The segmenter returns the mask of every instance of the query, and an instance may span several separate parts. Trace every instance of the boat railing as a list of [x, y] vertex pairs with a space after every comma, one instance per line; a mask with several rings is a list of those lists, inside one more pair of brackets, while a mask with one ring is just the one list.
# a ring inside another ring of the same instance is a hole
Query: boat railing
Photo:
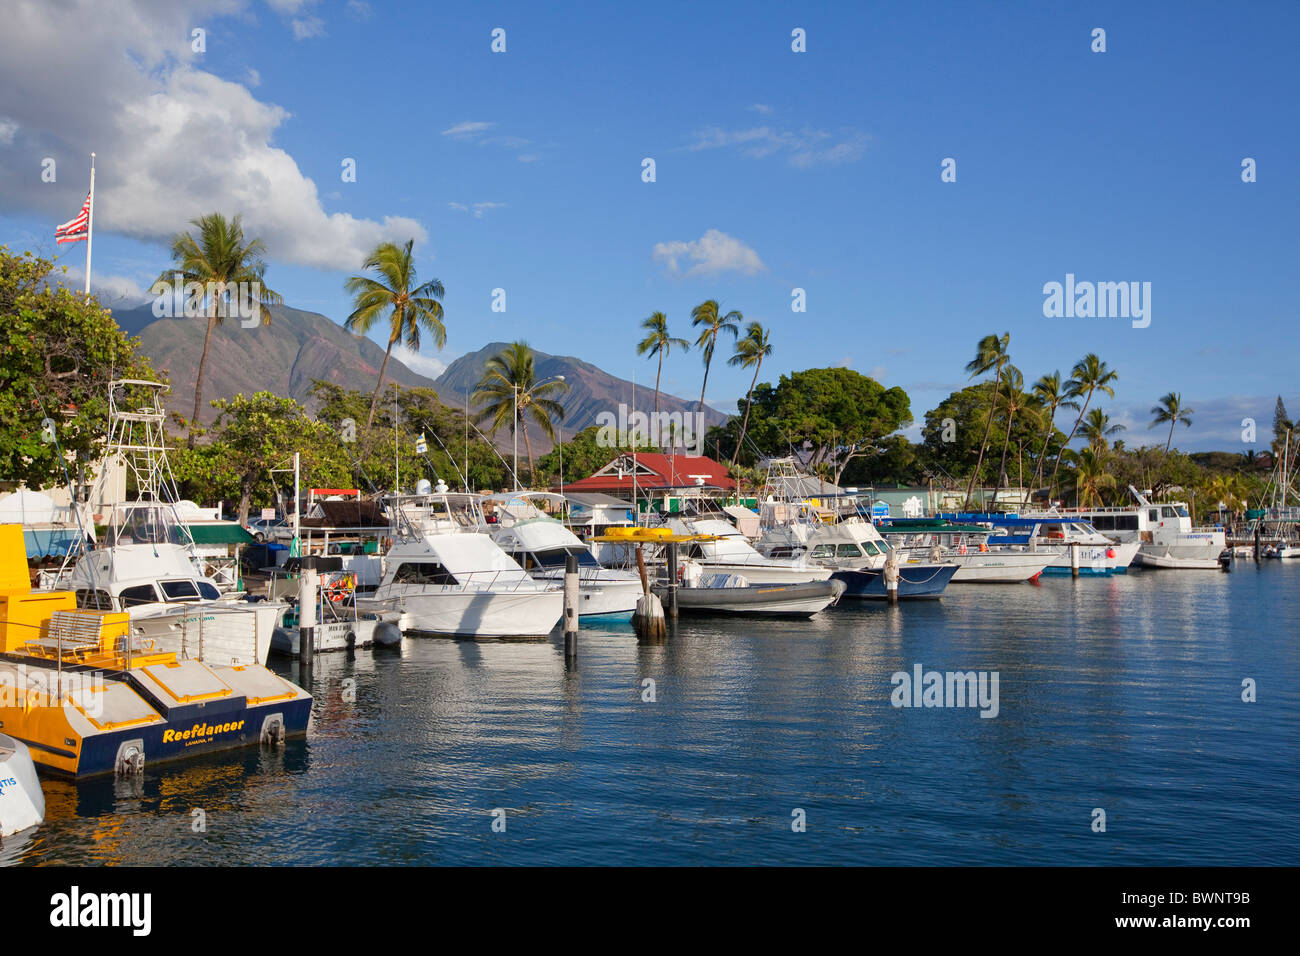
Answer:
[[550, 590], [525, 572], [517, 569], [489, 569], [478, 571], [458, 571], [450, 572], [455, 582], [436, 583], [428, 582], [395, 581], [391, 583], [413, 588], [424, 588], [433, 589], [435, 593], [479, 591], [513, 591], [545, 589]]

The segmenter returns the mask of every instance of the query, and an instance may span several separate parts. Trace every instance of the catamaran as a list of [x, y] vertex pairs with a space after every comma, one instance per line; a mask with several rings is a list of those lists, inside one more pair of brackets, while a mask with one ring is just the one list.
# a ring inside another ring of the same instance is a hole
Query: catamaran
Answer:
[[554, 515], [563, 515], [566, 505], [564, 496], [550, 492], [518, 491], [513, 493], [483, 496], [482, 507], [486, 522], [484, 529], [498, 546], [524, 568], [535, 580], [554, 586], [563, 585], [566, 558], [573, 555], [578, 561], [579, 585], [579, 617], [592, 621], [597, 618], [629, 620], [642, 593], [640, 578], [631, 572], [601, 567], [588, 547]]
[[432, 493], [390, 497], [393, 542], [385, 555], [382, 581], [371, 595], [355, 597], [356, 608], [363, 612], [399, 611], [402, 632], [463, 637], [539, 637], [547, 635], [559, 622], [563, 612], [562, 586], [534, 579], [481, 530], [486, 524], [478, 495], [448, 492], [441, 482]]

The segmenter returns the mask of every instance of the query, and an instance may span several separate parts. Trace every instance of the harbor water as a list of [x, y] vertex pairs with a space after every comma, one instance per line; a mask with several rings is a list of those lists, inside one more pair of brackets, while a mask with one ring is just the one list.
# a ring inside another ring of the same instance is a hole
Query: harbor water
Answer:
[[[313, 670], [313, 732], [279, 750], [248, 749], [145, 770], [143, 778], [72, 783], [46, 778], [47, 823], [0, 850], [4, 863], [97, 865], [402, 864], [1042, 864], [1135, 865], [1300, 864], [1300, 567], [1239, 561], [1234, 572], [1136, 572], [1104, 579], [1050, 578], [1035, 586], [951, 585], [941, 602], [842, 605], [805, 622], [683, 618], [661, 645], [639, 644], [628, 625], [583, 628], [576, 665], [566, 666], [562, 641], [486, 642], [407, 638], [399, 650], [323, 654]], [[998, 675], [997, 716], [969, 707], [894, 707], [891, 674], [923, 670], [984, 671]], [[275, 667], [296, 679], [297, 665], [281, 661]]]

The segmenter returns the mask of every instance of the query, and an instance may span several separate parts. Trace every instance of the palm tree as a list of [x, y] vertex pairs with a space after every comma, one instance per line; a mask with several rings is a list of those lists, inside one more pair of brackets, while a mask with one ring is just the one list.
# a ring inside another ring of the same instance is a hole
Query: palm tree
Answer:
[[1114, 475], [1109, 472], [1105, 456], [1090, 447], [1071, 454], [1076, 465], [1075, 478], [1076, 502], [1079, 507], [1086, 507], [1094, 498], [1100, 505], [1101, 501], [1100, 490], [1106, 487], [1113, 487], [1116, 482]]
[[363, 268], [377, 271], [380, 279], [354, 275], [345, 282], [345, 288], [354, 298], [354, 310], [344, 322], [344, 328], [356, 335], [365, 335], [385, 311], [389, 311], [389, 333], [386, 351], [368, 414], [366, 428], [372, 424], [392, 349], [400, 341], [409, 351], [419, 351], [421, 328], [431, 332], [439, 350], [446, 344], [443, 307], [438, 300], [444, 296], [444, 287], [439, 280], [433, 279], [415, 288], [416, 274], [412, 251], [414, 239], [409, 239], [402, 248], [391, 242], [380, 243], [363, 264]]
[[1055, 428], [1054, 417], [1057, 410], [1063, 408], [1078, 409], [1079, 405], [1073, 399], [1076, 394], [1071, 391], [1072, 383], [1067, 383], [1064, 387], [1058, 370], [1041, 377], [1032, 388], [1032, 392], [1045, 406], [1046, 423], [1042, 447], [1032, 483], [1036, 489], [1042, 477], [1051, 436]]
[[245, 242], [240, 215], [228, 220], [219, 212], [190, 220], [198, 234], [180, 233], [173, 238], [170, 254], [174, 264], [172, 269], [160, 275], [157, 283], [170, 284], [178, 271], [185, 283], [198, 282], [205, 287], [205, 309], [207, 313], [207, 326], [196, 378], [193, 409], [189, 425], [191, 445], [200, 412], [204, 377], [212, 332], [225, 318], [231, 298], [242, 282], [255, 291], [254, 296], [260, 307], [261, 324], [268, 324], [272, 317], [265, 305], [282, 305], [283, 299], [279, 294], [265, 287], [262, 282], [266, 267], [264, 245], [258, 237]]
[[553, 380], [537, 383], [534, 353], [525, 342], [517, 341], [486, 361], [483, 375], [470, 399], [476, 406], [482, 404], [475, 417], [479, 423], [489, 422], [489, 434], [494, 436], [499, 429], [508, 426], [513, 434], [517, 424], [521, 431], [526, 445], [530, 481], [533, 474], [533, 457], [526, 419], [532, 417], [546, 436], [554, 442], [556, 438], [554, 423], [564, 419], [564, 408], [550, 396], [562, 395], [570, 387], [562, 380]]
[[1087, 415], [1083, 424], [1080, 429], [1080, 434], [1088, 440], [1090, 446], [1096, 453], [1101, 454], [1107, 450], [1107, 438], [1123, 430], [1127, 427], [1118, 423], [1112, 424], [1107, 414], [1101, 408], [1093, 408]]
[[[1112, 385], [1118, 378], [1118, 373], [1112, 370], [1094, 353], [1089, 353], [1072, 368], [1072, 376], [1068, 383], [1070, 394], [1075, 397], [1082, 395], [1086, 398], [1063, 448], [1069, 445], [1081, 424], [1094, 392], [1101, 391], [1113, 399], [1114, 393]], [[1058, 455], [1049, 489], [1049, 498], [1054, 490], [1062, 458]]]
[[976, 357], [965, 367], [972, 379], [992, 370], [994, 374], [990, 380], [993, 388], [989, 403], [989, 412], [977, 462], [969, 483], [966, 499], [970, 501], [975, 483], [979, 476], [992, 427], [994, 407], [999, 393], [1002, 367], [1008, 360], [1009, 333], [1005, 333], [1002, 337], [987, 335], [978, 342]]
[[772, 354], [773, 348], [770, 342], [770, 333], [759, 322], [749, 322], [745, 332], [736, 345], [735, 353], [728, 361], [729, 366], [754, 367], [754, 373], [747, 395], [746, 405], [738, 440], [730, 464], [734, 468], [745, 436], [752, 400], [752, 395], [763, 359]]
[[1166, 457], [1171, 445], [1174, 427], [1179, 422], [1190, 428], [1194, 410], [1183, 406], [1180, 393], [1170, 392], [1161, 398], [1158, 404], [1152, 407], [1151, 412], [1154, 417], [1149, 427], [1153, 428], [1157, 425], [1168, 422], [1170, 426], [1169, 434], [1165, 450]]
[[674, 344], [685, 351], [689, 349], [689, 342], [682, 338], [670, 336], [668, 329], [666, 313], [655, 311], [640, 324], [647, 334], [637, 346], [637, 355], [658, 356], [654, 405], [655, 418], [657, 422], [660, 377], [662, 370], [662, 362]]
[[999, 487], [1006, 474], [1006, 461], [1014, 418], [1019, 413], [1023, 416], [1037, 416], [1031, 405], [1033, 399], [1023, 391], [1024, 382], [1022, 373], [1015, 366], [1007, 365], [1001, 372], [1001, 383], [1007, 422], [1001, 461], [999, 468]]
[[695, 345], [703, 350], [705, 370], [699, 406], [701, 412], [704, 407], [704, 399], [711, 362], [717, 338], [720, 332], [726, 331], [735, 339], [739, 334], [739, 325], [743, 320], [742, 314], [734, 309], [722, 316], [719, 304], [716, 300], [707, 300], [692, 310], [692, 325], [701, 329]]

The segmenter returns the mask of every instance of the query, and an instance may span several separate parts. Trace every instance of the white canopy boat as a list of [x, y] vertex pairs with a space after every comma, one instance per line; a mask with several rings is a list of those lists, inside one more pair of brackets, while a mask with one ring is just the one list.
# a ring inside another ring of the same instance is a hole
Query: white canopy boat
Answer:
[[[698, 561], [688, 560], [682, 563], [682, 580], [675, 592], [679, 614], [714, 614], [780, 617], [809, 617], [835, 604], [845, 590], [845, 583], [835, 580], [828, 580], [778, 584], [754, 584], [741, 575], [718, 572], [705, 572]], [[663, 601], [669, 593], [665, 584], [655, 584], [652, 589]]]
[[389, 500], [393, 524], [393, 543], [385, 555], [383, 579], [372, 595], [354, 598], [358, 611], [399, 611], [402, 632], [465, 637], [542, 637], [558, 624], [563, 612], [563, 587], [535, 580], [481, 530], [485, 522], [477, 495], [439, 491], [425, 495], [395, 496]]
[[787, 557], [772, 557], [759, 552], [733, 524], [719, 517], [671, 514], [662, 516], [661, 524], [677, 534], [707, 536], [713, 540], [690, 542], [682, 557], [698, 562], [706, 572], [717, 572], [742, 575], [750, 584], [787, 584], [829, 580], [833, 570], [814, 562], [803, 554]]
[[484, 528], [496, 544], [536, 580], [552, 586], [563, 586], [566, 558], [573, 554], [578, 560], [579, 586], [579, 615], [581, 619], [630, 619], [642, 591], [639, 576], [626, 571], [602, 567], [595, 559], [590, 548], [553, 515], [563, 515], [566, 503], [564, 496], [548, 492], [520, 491], [483, 497]]

